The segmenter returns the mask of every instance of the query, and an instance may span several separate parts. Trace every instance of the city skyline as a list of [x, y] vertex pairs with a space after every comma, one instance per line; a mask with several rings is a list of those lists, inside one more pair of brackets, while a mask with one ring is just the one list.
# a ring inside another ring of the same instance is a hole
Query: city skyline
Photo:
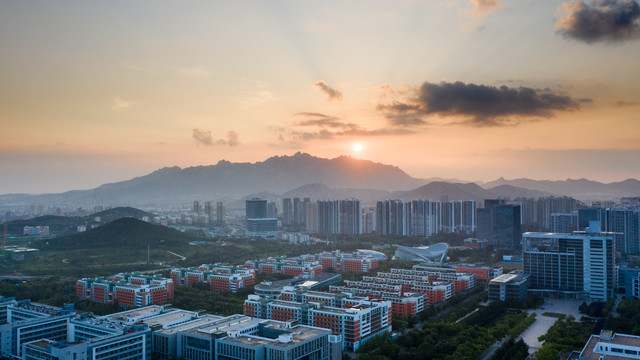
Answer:
[[172, 3], [167, 1], [90, 3], [84, 2], [5, 2], [0, 5], [0, 76], [2, 83], [0, 150], [0, 194], [18, 192], [39, 193], [86, 189], [147, 174], [161, 167], [211, 165], [223, 159], [234, 162], [258, 162], [277, 155], [291, 155], [300, 150], [325, 159], [344, 155], [394, 165], [416, 178], [453, 178], [468, 181], [490, 181], [501, 177], [561, 180], [575, 177], [608, 182], [640, 177], [640, 127], [637, 121], [640, 104], [639, 31], [640, 7], [636, 0], [584, 1], [465, 0], [446, 2], [408, 0], [390, 3], [375, 1], [304, 3], [290, 1], [229, 3], [211, 2]]

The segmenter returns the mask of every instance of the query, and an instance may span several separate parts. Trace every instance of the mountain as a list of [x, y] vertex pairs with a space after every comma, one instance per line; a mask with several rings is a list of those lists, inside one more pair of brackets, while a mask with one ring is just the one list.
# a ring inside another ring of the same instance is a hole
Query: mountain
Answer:
[[71, 217], [63, 216], [54, 216], [50, 215], [38, 217], [26, 220], [15, 220], [7, 223], [7, 232], [10, 234], [22, 234], [25, 226], [49, 226], [49, 234], [61, 236], [72, 233], [75, 233], [78, 225], [87, 225], [87, 227], [94, 225], [100, 226], [111, 222], [118, 219], [127, 217], [141, 219], [145, 216], [153, 217], [153, 214], [137, 209], [129, 207], [117, 207], [102, 211], [86, 216], [75, 216]]
[[547, 192], [556, 195], [563, 195], [570, 196], [583, 201], [590, 200], [609, 200], [624, 197], [635, 197], [640, 196], [640, 181], [633, 179], [629, 179], [619, 182], [605, 183], [584, 179], [571, 179], [554, 181], [548, 180], [534, 180], [525, 178], [509, 180], [502, 178], [496, 180], [482, 185], [486, 188], [490, 188], [502, 185], [509, 185], [534, 190]]
[[82, 205], [99, 203], [124, 204], [132, 206], [188, 203], [196, 199], [216, 199], [225, 197], [238, 198], [261, 191], [279, 194], [306, 184], [321, 183], [333, 188], [364, 188], [377, 190], [398, 189], [408, 189], [424, 184], [423, 180], [411, 177], [397, 167], [343, 156], [332, 159], [325, 159], [298, 152], [292, 156], [274, 156], [262, 162], [250, 163], [233, 163], [226, 161], [220, 161], [215, 165], [191, 167], [183, 169], [176, 167], [164, 168], [144, 176], [121, 182], [106, 184], [91, 190], [80, 190], [57, 194], [31, 195], [0, 195], [0, 205], [5, 204], [61, 203]]
[[444, 200], [474, 200], [480, 203], [485, 199], [500, 198], [513, 198], [527, 194], [526, 196], [537, 197], [548, 196], [548, 193], [509, 186], [500, 186], [488, 189], [484, 189], [475, 183], [459, 183], [431, 182], [431, 183], [409, 191], [399, 191], [390, 194], [388, 198], [393, 199], [397, 198], [406, 200], [421, 199]]

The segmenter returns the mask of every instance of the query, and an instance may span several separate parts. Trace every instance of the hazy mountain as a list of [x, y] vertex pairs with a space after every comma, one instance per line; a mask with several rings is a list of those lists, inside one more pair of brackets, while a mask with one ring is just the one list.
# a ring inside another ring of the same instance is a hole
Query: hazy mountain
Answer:
[[143, 205], [187, 203], [197, 199], [214, 199], [226, 197], [238, 198], [261, 191], [273, 193], [282, 193], [306, 184], [321, 183], [333, 188], [363, 188], [380, 190], [393, 189], [408, 189], [424, 184], [423, 180], [411, 177], [397, 167], [343, 156], [332, 159], [318, 158], [305, 153], [297, 153], [292, 156], [274, 156], [262, 162], [250, 163], [233, 163], [226, 161], [220, 161], [215, 165], [191, 167], [183, 169], [176, 167], [164, 168], [144, 176], [121, 182], [106, 184], [92, 190], [72, 191], [59, 194], [29, 195], [8, 195], [0, 196], [0, 204], [19, 203], [25, 204], [38, 203], [94, 204], [99, 203], [110, 204]]
[[483, 188], [474, 183], [459, 183], [431, 182], [431, 183], [409, 191], [400, 191], [389, 194], [389, 199], [400, 199], [409, 200], [420, 199], [443, 200], [474, 200], [481, 204], [485, 199], [498, 198], [514, 198], [519, 196], [538, 197], [547, 196], [548, 193], [519, 188], [511, 186], [500, 186], [488, 189]]
[[542, 191], [557, 195], [564, 195], [573, 197], [582, 200], [607, 200], [625, 197], [640, 196], [640, 181], [633, 179], [629, 179], [619, 182], [605, 183], [584, 179], [571, 179], [554, 181], [548, 180], [534, 180], [525, 178], [519, 179], [507, 180], [502, 177], [494, 181], [482, 185], [486, 188], [490, 188], [501, 185], [508, 185], [535, 190]]

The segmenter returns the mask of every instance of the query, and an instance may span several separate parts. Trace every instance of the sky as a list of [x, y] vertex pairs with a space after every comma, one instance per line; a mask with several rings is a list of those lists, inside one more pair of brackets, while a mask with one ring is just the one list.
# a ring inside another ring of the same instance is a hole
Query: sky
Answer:
[[0, 193], [41, 193], [93, 188], [105, 183], [130, 179], [169, 165], [184, 167], [215, 164], [222, 159], [234, 162], [255, 162], [300, 151], [328, 159], [344, 155], [398, 166], [413, 177], [437, 177], [470, 181], [490, 181], [501, 177], [543, 179], [585, 178], [608, 182], [640, 177], [640, 6], [636, 0], [552, 0], [240, 1], [114, 1], [2, 1], [0, 10]]

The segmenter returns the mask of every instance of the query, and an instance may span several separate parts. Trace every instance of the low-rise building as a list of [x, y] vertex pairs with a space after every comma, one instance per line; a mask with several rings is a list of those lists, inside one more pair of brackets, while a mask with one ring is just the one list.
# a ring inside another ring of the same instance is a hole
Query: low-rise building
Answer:
[[592, 335], [580, 353], [579, 360], [613, 360], [640, 359], [640, 336], [613, 333], [611, 330], [602, 330], [600, 335]]
[[522, 301], [526, 298], [529, 281], [529, 275], [514, 271], [510, 273], [501, 275], [490, 281], [488, 286], [489, 294], [489, 300], [494, 300], [505, 301], [508, 299], [514, 299], [518, 301]]

